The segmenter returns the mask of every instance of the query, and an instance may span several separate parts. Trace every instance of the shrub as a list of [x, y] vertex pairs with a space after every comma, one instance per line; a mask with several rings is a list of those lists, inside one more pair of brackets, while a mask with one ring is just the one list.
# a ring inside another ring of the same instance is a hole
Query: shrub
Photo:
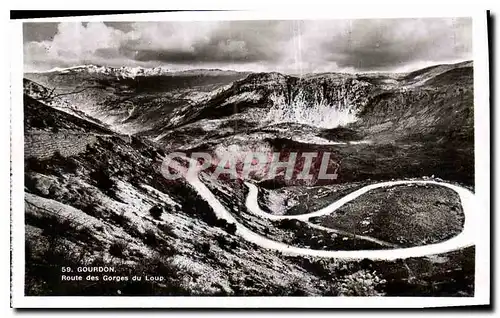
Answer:
[[129, 178], [129, 183], [136, 188], [140, 190], [144, 189], [141, 187], [142, 181], [140, 176], [139, 176], [134, 175]]
[[225, 219], [217, 219], [215, 225], [220, 228], [225, 229], [227, 227], [228, 223]]
[[60, 152], [56, 151], [51, 158], [52, 163], [57, 166], [61, 167], [63, 171], [70, 173], [76, 173], [78, 169], [78, 165], [77, 164], [73, 159], [66, 157], [62, 156]]
[[96, 218], [100, 218], [102, 217], [102, 213], [97, 210], [97, 205], [94, 203], [89, 203], [81, 207], [81, 210], [85, 213]]
[[228, 225], [226, 227], [226, 231], [230, 234], [234, 235], [236, 232], [237, 228], [235, 224], [233, 223], [228, 223]]
[[208, 242], [204, 242], [200, 244], [195, 244], [195, 249], [199, 252], [204, 254], [208, 254], [210, 251], [210, 244]]
[[300, 287], [302, 286], [292, 285], [291, 288], [291, 292], [290, 290], [289, 296], [307, 296], [307, 293]]
[[94, 241], [95, 241], [95, 239], [88, 227], [84, 226], [74, 227], [73, 237], [76, 241], [83, 242], [89, 245]]
[[239, 245], [237, 241], [231, 241], [230, 246], [231, 249], [233, 250], [237, 248], [238, 248]]
[[194, 190], [187, 186], [182, 184], [172, 184], [170, 188], [171, 192], [176, 193], [177, 197], [181, 199], [183, 210], [187, 213], [197, 217], [208, 224], [212, 226], [216, 226], [218, 219], [213, 211], [211, 206], [204, 200], [198, 196], [198, 195]]
[[87, 144], [86, 148], [86, 152], [89, 154], [95, 154], [97, 153], [97, 149], [91, 144]]
[[177, 254], [177, 251], [174, 246], [173, 246], [167, 243], [169, 242], [163, 241], [157, 248], [158, 254], [164, 257], [171, 257]]
[[360, 267], [363, 269], [368, 269], [366, 270], [373, 268], [374, 261], [366, 258], [360, 261]]
[[43, 173], [47, 172], [47, 167], [46, 163], [41, 161], [38, 159], [34, 157], [28, 157], [25, 161], [25, 170], [30, 171], [38, 172], [39, 173]]
[[108, 173], [105, 169], [104, 167], [101, 167], [96, 170], [90, 173], [90, 177], [95, 181], [97, 187], [102, 190], [102, 191], [107, 192], [114, 190], [115, 184], [113, 180], [112, 181]]
[[46, 119], [45, 117], [45, 122], [47, 126], [54, 126], [56, 122], [54, 118], [52, 117], [47, 117]]
[[172, 228], [169, 224], [161, 223], [163, 224], [158, 224], [158, 228], [165, 234], [168, 236], [175, 238], [179, 237], [177, 235], [173, 230]]
[[228, 223], [225, 219], [221, 219], [217, 218], [214, 225], [224, 230], [230, 234], [233, 234], [233, 236], [236, 232], [236, 225], [232, 223]]
[[107, 138], [105, 138], [99, 137], [99, 144], [104, 148], [113, 151], [114, 149], [114, 143]]
[[46, 126], [46, 124], [42, 118], [38, 117], [34, 117], [34, 118], [29, 119], [29, 122], [32, 127], [37, 128], [45, 128]]
[[38, 188], [37, 187], [37, 182], [36, 178], [33, 178], [33, 176], [29, 174], [25, 174], [24, 183], [25, 188], [32, 192], [33, 193], [41, 195], [39, 194], [41, 194]]
[[126, 250], [127, 246], [126, 242], [125, 242], [121, 240], [117, 240], [111, 244], [109, 248], [109, 252], [112, 256], [119, 257], [123, 257], [124, 255], [124, 251]]
[[60, 240], [67, 240], [77, 242], [84, 242], [90, 245], [94, 240], [92, 233], [86, 226], [80, 226], [79, 224], [68, 218], [64, 218], [57, 215], [47, 215], [35, 216], [31, 214], [27, 214], [25, 219], [26, 223], [42, 229], [42, 235], [45, 236], [50, 243], [60, 242]]
[[300, 229], [300, 226], [298, 226], [297, 221], [292, 219], [284, 219], [280, 221], [279, 220], [278, 227], [281, 229], [290, 230], [294, 230], [298, 228]]
[[325, 261], [319, 260], [312, 260], [305, 258], [301, 259], [297, 259], [299, 260], [299, 265], [306, 270], [311, 273], [322, 279], [327, 279], [331, 278], [332, 274], [332, 273], [327, 267]]
[[226, 238], [225, 236], [219, 235], [216, 238], [217, 244], [218, 242], [219, 247], [223, 248], [227, 246], [229, 242]]
[[151, 216], [155, 219], [160, 220], [162, 215], [164, 211], [163, 207], [159, 205], [156, 205], [151, 208], [150, 208], [149, 212]]
[[141, 148], [145, 146], [143, 142], [136, 136], [130, 136], [131, 140], [131, 144], [137, 147], [137, 148]]
[[178, 276], [178, 270], [176, 266], [172, 264], [171, 259], [169, 259], [163, 256], [157, 256], [150, 260], [149, 265], [151, 270], [150, 273], [155, 275], [156, 276], [160, 275], [165, 277], [172, 278], [177, 278]]
[[382, 296], [385, 294], [379, 291], [386, 282], [386, 280], [380, 278], [373, 273], [366, 270], [360, 270], [352, 274], [345, 276], [337, 282], [337, 288], [339, 295], [344, 296]]
[[42, 217], [40, 220], [40, 225], [43, 226], [42, 235], [51, 238], [56, 238], [60, 237], [65, 234], [68, 234], [74, 231], [74, 227], [72, 223], [69, 219], [61, 219], [57, 216], [49, 215], [51, 216]]
[[123, 227], [124, 226], [128, 223], [128, 219], [124, 214], [124, 212], [120, 213], [111, 213], [109, 217], [114, 223]]
[[302, 289], [303, 288], [300, 282], [298, 281], [293, 281], [283, 286], [270, 286], [270, 289], [263, 292], [269, 295], [276, 296], [307, 296], [307, 292]]
[[144, 238], [144, 243], [152, 247], [157, 247], [159, 244], [160, 243], [158, 238], [155, 233], [154, 230], [150, 229], [146, 230]]

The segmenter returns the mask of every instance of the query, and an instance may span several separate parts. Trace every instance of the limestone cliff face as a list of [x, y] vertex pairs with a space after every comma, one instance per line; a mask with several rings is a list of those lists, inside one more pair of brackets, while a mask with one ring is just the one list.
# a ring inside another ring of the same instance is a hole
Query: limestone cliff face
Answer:
[[240, 113], [247, 113], [246, 119], [263, 120], [270, 122], [295, 122], [328, 128], [355, 121], [357, 112], [364, 107], [377, 87], [365, 81], [359, 80], [350, 75], [334, 75], [330, 74], [318, 77], [302, 78], [275, 73], [254, 73], [235, 83], [205, 100], [201, 100], [192, 107], [187, 107], [176, 109], [171, 117], [176, 119], [169, 126], [175, 127], [203, 119], [208, 119], [228, 117]]
[[359, 110], [363, 108], [368, 102], [373, 90], [377, 88], [366, 82], [358, 80], [349, 76], [342, 77], [338, 77], [325, 76], [325, 77], [300, 79], [292, 77], [288, 79], [286, 90], [278, 91], [269, 96], [272, 102], [267, 119], [272, 122], [294, 122], [314, 126], [321, 128], [333, 128], [351, 123], [356, 121]]

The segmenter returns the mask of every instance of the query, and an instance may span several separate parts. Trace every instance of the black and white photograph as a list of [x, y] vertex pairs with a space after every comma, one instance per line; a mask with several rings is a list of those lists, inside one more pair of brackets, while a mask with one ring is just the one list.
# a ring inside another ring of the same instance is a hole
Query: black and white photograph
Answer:
[[[22, 166], [12, 174], [21, 181], [12, 194], [19, 197], [13, 228], [22, 236], [12, 248], [20, 250], [22, 267], [13, 266], [22, 298], [53, 300], [52, 306], [68, 306], [55, 296], [76, 297], [99, 296], [103, 304], [132, 296], [164, 299], [187, 296], [182, 299], [239, 298], [289, 299], [288, 307], [294, 307], [294, 299], [327, 299], [332, 307], [341, 300], [393, 299], [394, 305], [401, 299], [430, 299], [472, 300], [490, 290], [479, 267], [489, 262], [487, 230], [489, 169], [481, 158], [490, 151], [478, 139], [489, 134], [487, 69], [475, 67], [488, 56], [478, 54], [476, 25], [486, 21], [473, 16], [326, 18], [241, 18], [177, 19], [173, 12], [165, 19], [138, 19], [97, 17], [18, 22], [22, 39], [22, 59], [16, 85], [23, 88], [10, 107], [19, 109], [19, 139], [13, 138]], [[487, 34], [478, 34], [482, 44]]]

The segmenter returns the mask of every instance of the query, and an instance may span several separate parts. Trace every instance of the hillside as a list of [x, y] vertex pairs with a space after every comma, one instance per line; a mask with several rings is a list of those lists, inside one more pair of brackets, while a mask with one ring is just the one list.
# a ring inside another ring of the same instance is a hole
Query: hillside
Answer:
[[[44, 107], [44, 116], [52, 139], [65, 138], [79, 133], [79, 137], [94, 135], [93, 142], [81, 141], [82, 147], [74, 140], [69, 144], [57, 142], [51, 156], [41, 156], [27, 143], [26, 175], [25, 173], [27, 241], [31, 243], [27, 247], [28, 264], [35, 264], [27, 270], [26, 293], [54, 295], [69, 293], [78, 295], [155, 294], [264, 294], [301, 292], [314, 294], [327, 292], [319, 279], [305, 269], [297, 266], [294, 261], [285, 259], [278, 254], [255, 247], [236, 236], [229, 226], [217, 221], [206, 204], [196, 196], [186, 183], [169, 184], [161, 175], [158, 169], [163, 152], [146, 141], [134, 137], [130, 139], [114, 134], [103, 135], [104, 130], [93, 130], [93, 125], [68, 116], [62, 117], [58, 111], [26, 98], [25, 108], [29, 114]], [[151, 283], [115, 282], [104, 287], [90, 283], [79, 285], [60, 283], [60, 268], [56, 264], [63, 266], [101, 265], [114, 266], [122, 273], [137, 273], [168, 277], [168, 282]], [[28, 117], [25, 124], [27, 134], [38, 133]], [[72, 128], [64, 126], [67, 120], [73, 120]], [[50, 123], [57, 123], [57, 130], [51, 128]]]
[[50, 72], [38, 73], [26, 73], [25, 78], [45, 87], [53, 94], [51, 101], [58, 104], [70, 105], [76, 110], [113, 127], [114, 130], [130, 134], [167, 125], [170, 112], [178, 106], [190, 105], [203, 98], [211, 91], [246, 76], [246, 73], [216, 70], [183, 72], [171, 72], [155, 69], [134, 69], [91, 66], [73, 68]]
[[[275, 73], [243, 74], [213, 70], [202, 74], [198, 71], [175, 74], [120, 76], [107, 70], [76, 69], [26, 75], [24, 103], [25, 123], [26, 295], [396, 295], [471, 296], [474, 292], [474, 245], [438, 254], [398, 259], [335, 258], [287, 253], [248, 241], [244, 233], [290, 247], [316, 251], [380, 251], [442, 243], [461, 232], [466, 223], [458, 194], [438, 186], [397, 186], [380, 189], [353, 200], [333, 214], [319, 218], [300, 219], [299, 215], [323, 208], [355, 190], [392, 179], [409, 182], [425, 180], [445, 181], [469, 189], [474, 187], [472, 67], [469, 63], [436, 67], [409, 74], [383, 75], [318, 74], [301, 78]], [[243, 156], [250, 151], [309, 152], [330, 152], [338, 165], [338, 178], [332, 182], [313, 180], [307, 184], [294, 181], [260, 178], [257, 173], [244, 180], [211, 179], [207, 172], [201, 172], [197, 182], [181, 179], [169, 182], [159, 170], [166, 154], [176, 151], [192, 152], [202, 150], [217, 156], [232, 153]], [[60, 266], [84, 266], [112, 266], [121, 276], [148, 275], [150, 281], [74, 282], [61, 282]], [[243, 181], [252, 183], [257, 190], [256, 203], [266, 213], [293, 217], [282, 221], [259, 217], [248, 205], [251, 188]], [[231, 215], [231, 220], [219, 217], [222, 209]], [[402, 224], [416, 224], [407, 231]]]
[[403, 176], [416, 177], [436, 175], [446, 179], [472, 185], [474, 178], [473, 143], [474, 137], [472, 67], [460, 64], [455, 68], [450, 65], [421, 72], [414, 76], [426, 81], [419, 86], [408, 84], [409, 76], [400, 77], [392, 86], [373, 84], [373, 75], [370, 81], [351, 75], [328, 74], [300, 79], [275, 73], [267, 74], [252, 74], [196, 106], [186, 106], [175, 109], [168, 125], [161, 129], [150, 131], [144, 135], [163, 145], [167, 149], [181, 149], [185, 151], [203, 150], [213, 153], [221, 153], [232, 147], [243, 153], [250, 151], [278, 151], [289, 149], [305, 152], [311, 151], [332, 152], [342, 164], [339, 181], [386, 180]]

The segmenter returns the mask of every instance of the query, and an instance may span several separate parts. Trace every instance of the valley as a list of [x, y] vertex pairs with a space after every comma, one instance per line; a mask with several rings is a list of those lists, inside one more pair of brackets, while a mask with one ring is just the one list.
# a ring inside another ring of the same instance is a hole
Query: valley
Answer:
[[[409, 73], [330, 73], [296, 76], [277, 73], [249, 73], [215, 70], [197, 70], [182, 72], [88, 66], [25, 74], [24, 89], [26, 264], [26, 295], [303, 295], [358, 296], [371, 295], [474, 296], [474, 136], [472, 62], [436, 66]], [[166, 180], [162, 165], [167, 155], [177, 152], [188, 154], [203, 152], [217, 158], [231, 157], [240, 160], [250, 153], [279, 153], [283, 161], [293, 153], [331, 153], [330, 163], [338, 177], [329, 181], [317, 177], [318, 166], [311, 167], [312, 179], [286, 178], [283, 174], [269, 179], [263, 166], [242, 179], [213, 178], [205, 171], [198, 171], [195, 178]], [[135, 282], [63, 284], [58, 266], [113, 266], [119, 275], [141, 275], [167, 278]]]

